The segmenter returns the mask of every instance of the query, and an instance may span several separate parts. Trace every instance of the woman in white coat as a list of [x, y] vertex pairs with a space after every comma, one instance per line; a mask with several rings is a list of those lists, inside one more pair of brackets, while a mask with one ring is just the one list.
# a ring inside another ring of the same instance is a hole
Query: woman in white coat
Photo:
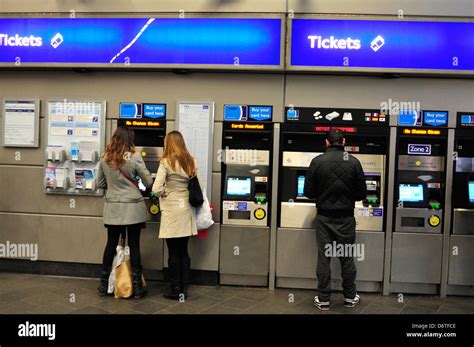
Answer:
[[163, 295], [167, 298], [176, 300], [182, 297], [186, 299], [190, 276], [190, 259], [187, 248], [189, 237], [197, 234], [197, 229], [191, 206], [189, 202], [189, 191], [188, 187], [190, 178], [197, 175], [197, 167], [195, 161], [187, 149], [182, 134], [176, 130], [168, 134], [165, 138], [164, 151], [152, 190], [160, 197], [161, 219], [159, 237], [165, 239], [169, 250], [168, 266], [170, 278], [170, 289]]

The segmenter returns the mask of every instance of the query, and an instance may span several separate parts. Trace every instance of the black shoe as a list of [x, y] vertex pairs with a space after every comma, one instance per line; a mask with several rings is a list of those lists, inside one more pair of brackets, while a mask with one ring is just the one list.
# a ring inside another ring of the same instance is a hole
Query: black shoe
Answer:
[[175, 300], [180, 300], [184, 294], [181, 292], [180, 287], [171, 287], [170, 285], [170, 287], [163, 295], [165, 298]]
[[141, 267], [139, 268], [134, 268], [132, 269], [133, 289], [133, 297], [136, 298], [141, 298], [145, 297], [147, 293], [147, 289], [143, 286], [142, 277], [142, 271]]
[[111, 270], [110, 267], [103, 267], [101, 272], [100, 283], [98, 290], [100, 296], [106, 296], [108, 293], [108, 282]]
[[183, 259], [182, 258], [181, 267], [181, 292], [182, 294], [183, 292], [185, 300], [187, 297], [187, 293], [190, 281], [191, 271], [191, 260], [189, 256]]
[[178, 257], [170, 256], [168, 260], [169, 287], [169, 289], [162, 295], [166, 298], [174, 300], [180, 300], [182, 297], [181, 282], [182, 284], [181, 267], [181, 263]]
[[356, 306], [356, 305], [360, 303], [360, 297], [357, 293], [353, 299], [345, 298], [344, 301], [344, 306], [348, 308], [352, 308]]
[[328, 301], [320, 301], [319, 297], [317, 296], [316, 295], [313, 301], [314, 305], [314, 306], [318, 308], [323, 311], [329, 311], [330, 306], [330, 302]]

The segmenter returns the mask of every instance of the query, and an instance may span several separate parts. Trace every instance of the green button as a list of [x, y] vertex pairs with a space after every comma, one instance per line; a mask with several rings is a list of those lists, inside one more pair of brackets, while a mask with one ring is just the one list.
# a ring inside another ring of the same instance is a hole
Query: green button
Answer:
[[378, 201], [378, 199], [369, 198], [368, 201], [370, 204], [376, 204]]
[[266, 197], [256, 197], [256, 202], [261, 203], [265, 203], [266, 201]]

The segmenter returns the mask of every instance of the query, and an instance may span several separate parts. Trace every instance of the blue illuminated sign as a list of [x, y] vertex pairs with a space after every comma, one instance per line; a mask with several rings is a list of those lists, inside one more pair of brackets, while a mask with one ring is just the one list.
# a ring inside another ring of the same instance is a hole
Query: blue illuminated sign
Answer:
[[474, 125], [474, 115], [462, 115], [461, 118], [461, 124], [464, 125]]
[[124, 119], [138, 119], [142, 118], [142, 106], [141, 104], [131, 103], [121, 103], [119, 109], [119, 118]]
[[423, 114], [424, 124], [432, 126], [443, 126], [447, 124], [448, 122], [448, 112], [444, 111], [424, 111]]
[[415, 110], [400, 110], [398, 118], [398, 125], [403, 126], [421, 126], [422, 124], [422, 116], [420, 112]]
[[0, 23], [0, 63], [15, 63], [20, 59], [21, 63], [30, 63], [35, 64], [48, 63], [71, 64], [75, 65], [94, 64], [132, 65], [141, 64], [167, 65], [171, 64], [186, 65], [218, 65], [265, 66], [279, 67], [281, 63], [281, 32], [282, 20], [278, 18], [185, 18], [181, 19], [169, 18], [80, 18], [70, 19], [48, 18], [1, 18]]
[[302, 67], [332, 67], [382, 69], [418, 69], [441, 70], [474, 70], [474, 23], [466, 22], [431, 22], [409, 21], [355, 20], [301, 19], [293, 19], [291, 27], [292, 32], [291, 45], [291, 64], [293, 68]]
[[166, 105], [164, 104], [143, 104], [143, 115], [146, 117], [154, 119], [166, 117]]
[[249, 106], [249, 119], [257, 121], [264, 121], [271, 120], [272, 118], [272, 106]]
[[225, 105], [224, 108], [224, 120], [227, 121], [243, 121], [247, 120], [247, 106], [239, 105]]
[[299, 118], [299, 110], [292, 109], [288, 109], [287, 114], [287, 119], [290, 120], [298, 120]]

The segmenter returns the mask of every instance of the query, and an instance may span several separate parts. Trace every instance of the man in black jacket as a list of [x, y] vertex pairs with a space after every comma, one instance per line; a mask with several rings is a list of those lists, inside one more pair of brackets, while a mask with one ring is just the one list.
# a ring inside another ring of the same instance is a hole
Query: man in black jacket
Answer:
[[366, 199], [367, 191], [365, 177], [362, 167], [358, 159], [344, 151], [345, 141], [343, 133], [339, 130], [331, 129], [326, 140], [327, 149], [325, 153], [313, 159], [307, 172], [304, 189], [304, 195], [308, 198], [316, 200], [317, 213], [316, 222], [316, 229], [318, 248], [318, 260], [317, 267], [318, 289], [319, 295], [314, 298], [314, 305], [322, 310], [329, 310], [331, 289], [331, 277], [330, 260], [335, 254], [334, 246], [339, 249], [343, 247], [344, 255], [339, 258], [341, 265], [343, 294], [345, 299], [344, 303], [346, 307], [353, 307], [360, 302], [360, 298], [357, 294], [355, 285], [356, 271], [353, 254], [347, 254], [347, 250], [354, 249], [356, 223], [354, 216], [355, 201]]

